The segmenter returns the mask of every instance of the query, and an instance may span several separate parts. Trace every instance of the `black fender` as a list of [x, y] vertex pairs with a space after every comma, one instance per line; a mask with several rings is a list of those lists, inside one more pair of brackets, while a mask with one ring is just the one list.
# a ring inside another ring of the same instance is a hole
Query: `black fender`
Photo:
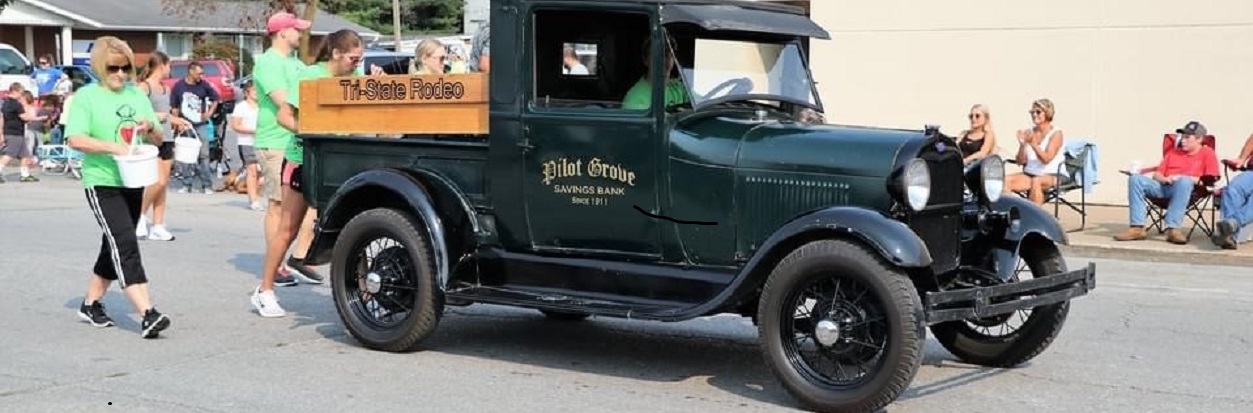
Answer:
[[1006, 194], [989, 206], [991, 211], [1001, 214], [1005, 214], [1009, 217], [1004, 228], [996, 231], [980, 233], [976, 237], [996, 237], [1000, 239], [989, 239], [986, 245], [993, 245], [996, 266], [995, 270], [1002, 281], [1009, 281], [1014, 274], [1022, 246], [1030, 237], [1046, 240], [1056, 245], [1069, 245], [1068, 236], [1058, 220], [1045, 209], [1022, 197]]
[[[319, 211], [314, 240], [308, 255], [313, 265], [322, 265], [330, 260], [331, 252], [340, 231], [354, 217], [361, 212], [378, 207], [388, 206], [401, 208], [420, 219], [424, 232], [428, 235], [435, 261], [438, 283], [441, 289], [446, 287], [449, 277], [449, 261], [447, 237], [443, 215], [439, 212], [437, 200], [431, 191], [459, 193], [446, 179], [430, 170], [381, 168], [368, 170], [353, 176], [343, 183], [332, 197], [323, 211]], [[378, 198], [380, 191], [391, 196], [392, 200], [399, 200], [401, 205]], [[471, 208], [467, 213], [477, 229], [477, 221]], [[464, 196], [457, 196], [463, 206], [469, 206]]]
[[913, 230], [903, 223], [876, 211], [855, 207], [832, 207], [814, 211], [796, 218], [783, 225], [764, 241], [761, 246], [750, 260], [744, 270], [753, 271], [757, 265], [761, 265], [761, 258], [789, 240], [816, 231], [831, 231], [838, 234], [854, 237], [871, 247], [892, 265], [910, 268], [926, 267], [932, 264], [932, 258], [926, 245]]
[[811, 212], [793, 219], [777, 229], [759, 247], [727, 288], [717, 296], [702, 305], [685, 310], [679, 318], [704, 315], [730, 304], [734, 304], [751, 294], [763, 283], [771, 270], [768, 266], [775, 264], [797, 247], [808, 241], [833, 237], [847, 237], [859, 240], [876, 252], [892, 265], [907, 268], [923, 268], [932, 265], [932, 258], [926, 245], [913, 230], [903, 223], [876, 211], [855, 207], [832, 207]]

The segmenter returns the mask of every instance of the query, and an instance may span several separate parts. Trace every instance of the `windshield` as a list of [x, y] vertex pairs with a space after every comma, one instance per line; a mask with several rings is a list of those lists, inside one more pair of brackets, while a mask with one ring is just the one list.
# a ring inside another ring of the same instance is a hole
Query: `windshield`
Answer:
[[0, 49], [0, 74], [26, 74], [29, 65], [22, 57], [21, 55], [9, 49]]
[[691, 64], [679, 63], [680, 71], [690, 93], [693, 105], [697, 105], [717, 99], [780, 100], [820, 109], [813, 88], [812, 82], [798, 45], [794, 43], [776, 43], [752, 41], [703, 39], [697, 38], [694, 42], [694, 54]]

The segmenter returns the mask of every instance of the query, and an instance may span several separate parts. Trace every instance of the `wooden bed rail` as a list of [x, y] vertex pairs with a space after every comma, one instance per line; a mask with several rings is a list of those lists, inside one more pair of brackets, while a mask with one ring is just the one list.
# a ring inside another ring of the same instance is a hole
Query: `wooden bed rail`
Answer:
[[301, 81], [299, 134], [488, 134], [489, 114], [488, 75], [484, 73], [466, 74], [361, 76], [327, 78]]

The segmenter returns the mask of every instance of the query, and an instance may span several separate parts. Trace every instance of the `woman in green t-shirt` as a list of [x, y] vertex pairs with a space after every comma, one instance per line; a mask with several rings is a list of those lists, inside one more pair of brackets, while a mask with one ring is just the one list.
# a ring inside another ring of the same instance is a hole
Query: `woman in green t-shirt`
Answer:
[[[283, 162], [281, 180], [282, 190], [281, 216], [276, 236], [269, 240], [263, 264], [263, 277], [275, 277], [286, 253], [306, 218], [314, 214], [304, 197], [301, 188], [301, 164], [303, 160], [303, 148], [300, 138], [296, 136], [290, 139]], [[358, 34], [346, 29], [332, 33], [325, 38], [313, 65], [308, 66], [292, 85], [288, 85], [287, 104], [281, 106], [277, 116], [279, 124], [293, 132], [297, 131], [299, 99], [299, 81], [319, 78], [353, 76], [357, 75], [357, 68], [363, 57], [364, 43]], [[260, 313], [264, 317], [281, 317], [286, 313], [274, 302], [267, 306], [267, 311]], [[381, 74], [381, 69], [373, 67], [372, 74]]]
[[129, 142], [135, 138], [157, 146], [163, 142], [162, 127], [149, 99], [132, 81], [135, 76], [135, 61], [133, 51], [124, 41], [112, 36], [105, 36], [95, 40], [90, 59], [93, 71], [102, 80], [77, 91], [69, 109], [70, 119], [65, 132], [70, 147], [84, 153], [82, 175], [89, 206], [104, 233], [100, 250], [85, 299], [79, 310], [79, 316], [96, 327], [107, 327], [113, 325], [100, 300], [113, 280], [117, 280], [134, 308], [142, 314], [142, 338], [153, 338], [170, 325], [170, 319], [152, 306], [147, 287], [147, 279], [135, 233], [145, 189], [124, 187], [117, 163], [112, 156], [129, 154]]

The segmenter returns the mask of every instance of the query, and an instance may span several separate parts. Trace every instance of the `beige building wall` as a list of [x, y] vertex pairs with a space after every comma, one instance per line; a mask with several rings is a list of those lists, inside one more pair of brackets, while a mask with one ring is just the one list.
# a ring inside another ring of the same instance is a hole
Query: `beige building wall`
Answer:
[[[1027, 112], [1033, 99], [1047, 97], [1057, 105], [1055, 125], [1063, 130], [1067, 139], [1085, 139], [1098, 144], [1100, 182], [1088, 202], [1126, 205], [1126, 177], [1118, 172], [1137, 159], [1150, 166], [1159, 162], [1161, 137], [1194, 119], [1202, 121], [1218, 140], [1218, 158], [1233, 158], [1253, 128], [1253, 1], [1245, 0], [1055, 0], [1044, 2], [972, 0], [880, 0], [876, 1], [816, 0], [810, 3], [812, 18], [831, 32], [833, 39], [812, 41], [813, 68], [829, 118], [833, 123], [915, 128], [931, 123], [941, 124], [944, 132], [955, 135], [968, 126], [967, 111], [975, 103], [989, 104], [1001, 154], [1010, 158], [1018, 149], [1014, 131], [1031, 125]], [[1078, 199], [1078, 191], [1067, 197]]]

